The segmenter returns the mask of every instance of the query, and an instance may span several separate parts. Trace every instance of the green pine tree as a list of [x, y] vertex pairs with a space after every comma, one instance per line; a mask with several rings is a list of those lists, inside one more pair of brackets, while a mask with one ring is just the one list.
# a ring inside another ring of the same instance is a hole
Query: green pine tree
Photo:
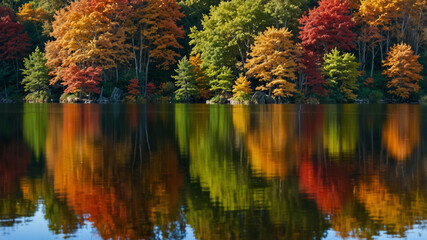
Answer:
[[231, 68], [223, 66], [218, 72], [217, 76], [215, 77], [210, 81], [211, 91], [216, 93], [216, 95], [220, 95], [223, 96], [227, 93], [231, 92], [235, 77], [231, 69]]
[[356, 62], [356, 58], [353, 54], [349, 53], [340, 54], [340, 50], [334, 49], [329, 53], [325, 54], [324, 58], [324, 62], [322, 66], [322, 73], [326, 78], [329, 90], [329, 96], [335, 100], [339, 102], [346, 102], [354, 100], [358, 97], [357, 96], [354, 91], [357, 90], [357, 78], [360, 73], [358, 70], [360, 63]]
[[25, 70], [24, 68], [21, 73], [25, 76], [22, 83], [26, 92], [29, 92], [25, 99], [28, 101], [42, 102], [46, 102], [48, 99], [47, 89], [48, 90], [49, 77], [48, 73], [49, 71], [45, 64], [46, 64], [46, 59], [43, 52], [40, 51], [38, 47], [28, 58], [24, 59]]
[[196, 79], [193, 69], [187, 57], [185, 56], [178, 62], [178, 69], [175, 70], [178, 75], [172, 76], [175, 80], [175, 85], [178, 89], [175, 92], [175, 99], [179, 102], [190, 102], [194, 100], [197, 94]]

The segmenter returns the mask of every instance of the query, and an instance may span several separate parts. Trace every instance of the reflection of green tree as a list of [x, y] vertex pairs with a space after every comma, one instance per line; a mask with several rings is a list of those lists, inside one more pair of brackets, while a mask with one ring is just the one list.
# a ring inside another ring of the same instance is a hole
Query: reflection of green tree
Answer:
[[23, 134], [26, 141], [32, 150], [38, 160], [40, 156], [45, 150], [47, 132], [48, 105], [44, 104], [24, 104], [23, 111], [24, 112], [23, 117]]
[[298, 192], [297, 180], [288, 179], [290, 182], [272, 182], [266, 187], [258, 192], [262, 200], [258, 203], [262, 206], [251, 205], [248, 209], [237, 211], [227, 211], [223, 208], [212, 203], [208, 194], [202, 190], [198, 184], [194, 183], [189, 186], [190, 190], [187, 193], [187, 214], [186, 212], [187, 223], [193, 227], [195, 233], [195, 237], [202, 240], [211, 239], [320, 239], [324, 236], [324, 232], [328, 229], [329, 225], [322, 215], [318, 212], [315, 203], [302, 199]]
[[208, 119], [201, 121], [197, 114], [187, 115], [195, 119], [193, 123], [201, 126], [192, 125], [186, 134], [190, 138], [188, 146], [189, 150], [189, 169], [192, 182], [189, 186], [186, 203], [188, 207], [186, 214], [187, 221], [195, 230], [196, 238], [201, 239], [278, 239], [297, 238], [306, 239], [321, 238], [328, 226], [327, 222], [317, 210], [316, 206], [313, 202], [302, 199], [298, 192], [298, 182], [294, 175], [285, 180], [274, 179], [269, 181], [263, 178], [254, 177], [249, 169], [245, 152], [241, 158], [238, 146], [233, 146], [234, 140], [231, 108], [227, 106], [210, 106]]
[[329, 156], [334, 157], [338, 157], [343, 154], [351, 154], [355, 151], [359, 138], [359, 133], [357, 113], [357, 105], [327, 105], [325, 108], [326, 118], [324, 122], [324, 145], [328, 150]]
[[[238, 210], [247, 209], [256, 196], [253, 191], [249, 186], [248, 170], [239, 166], [233, 160], [239, 158], [234, 155], [233, 149], [232, 132], [232, 115], [231, 108], [220, 106], [212, 106], [209, 112], [208, 129], [205, 131], [198, 131], [190, 138], [190, 175], [193, 180], [199, 180], [202, 187], [210, 192], [211, 200], [217, 202], [227, 210]], [[205, 123], [197, 121], [201, 124]]]

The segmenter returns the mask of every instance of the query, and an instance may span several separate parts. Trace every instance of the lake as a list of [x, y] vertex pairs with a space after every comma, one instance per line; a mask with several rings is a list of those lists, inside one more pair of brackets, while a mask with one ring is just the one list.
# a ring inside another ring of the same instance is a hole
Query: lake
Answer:
[[186, 104], [143, 105], [1, 104], [0, 109], [0, 239], [7, 239], [236, 239], [427, 239], [427, 106], [417, 105], [259, 105], [245, 106]]

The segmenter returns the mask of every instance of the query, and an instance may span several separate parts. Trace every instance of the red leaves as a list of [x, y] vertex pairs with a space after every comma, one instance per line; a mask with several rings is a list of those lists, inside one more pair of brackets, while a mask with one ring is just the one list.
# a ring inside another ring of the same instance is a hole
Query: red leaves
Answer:
[[299, 20], [302, 27], [300, 27], [301, 31], [300, 38], [302, 41], [302, 46], [322, 55], [336, 47], [340, 50], [349, 50], [356, 47], [354, 43], [356, 36], [350, 29], [356, 27], [349, 12], [349, 7], [347, 1], [337, 0], [321, 0], [319, 3], [319, 7], [310, 10], [308, 15], [305, 15]]
[[27, 53], [29, 45], [30, 40], [26, 32], [22, 33], [24, 26], [20, 23], [16, 21], [11, 9], [3, 7], [0, 7], [0, 59], [6, 60], [11, 59], [19, 59]]
[[154, 94], [154, 92], [156, 88], [154, 84], [150, 82], [151, 83], [148, 83], [146, 87], [146, 91], [147, 95], [151, 95], [153, 92]]
[[131, 81], [130, 79], [130, 83], [126, 88], [128, 91], [128, 95], [136, 96], [141, 93], [139, 89], [140, 87], [138, 83], [138, 79], [134, 78]]
[[63, 74], [63, 85], [67, 87], [64, 92], [67, 93], [72, 93], [81, 92], [87, 94], [92, 92], [96, 93], [100, 93], [100, 89], [97, 86], [101, 80], [100, 76], [102, 71], [102, 68], [96, 68], [90, 67], [82, 69], [75, 65], [69, 66], [71, 67], [66, 68]]
[[336, 47], [340, 50], [349, 50], [355, 47], [356, 34], [350, 30], [355, 27], [355, 24], [351, 17], [347, 1], [339, 0], [321, 0], [318, 7], [310, 10], [308, 14], [303, 15], [299, 21], [302, 26], [300, 28], [301, 30], [299, 38], [301, 39], [304, 52], [304, 56], [306, 67], [305, 75], [307, 76], [307, 84], [311, 87], [308, 89], [309, 93], [314, 93], [322, 95], [325, 93], [324, 85], [325, 81], [321, 75], [319, 67], [323, 61], [323, 55]]

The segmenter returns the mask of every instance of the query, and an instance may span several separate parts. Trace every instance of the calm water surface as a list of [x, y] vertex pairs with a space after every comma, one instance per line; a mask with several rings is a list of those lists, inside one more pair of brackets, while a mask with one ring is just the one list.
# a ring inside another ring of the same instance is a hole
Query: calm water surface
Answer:
[[26, 104], [22, 105], [0, 105], [0, 239], [7, 239], [213, 239], [387, 239], [392, 238], [427, 239], [427, 107], [415, 105], [280, 105], [258, 106], [158, 105], [93, 105]]

